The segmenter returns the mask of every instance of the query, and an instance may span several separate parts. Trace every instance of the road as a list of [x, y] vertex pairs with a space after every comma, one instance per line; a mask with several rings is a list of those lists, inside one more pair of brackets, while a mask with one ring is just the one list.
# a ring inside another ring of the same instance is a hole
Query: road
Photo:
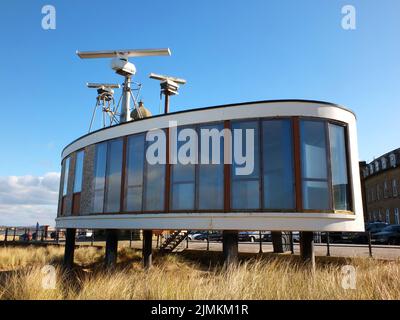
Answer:
[[[330, 255], [336, 257], [369, 257], [369, 250], [368, 245], [362, 244], [339, 244], [335, 243], [330, 245]], [[372, 245], [372, 253], [374, 258], [390, 260], [400, 260], [400, 246], [376, 245]], [[258, 242], [253, 243], [247, 242], [239, 242], [239, 252], [250, 253], [258, 253], [260, 249], [260, 243]], [[207, 241], [189, 241], [189, 250], [199, 250], [203, 251], [207, 250]], [[315, 252], [316, 256], [327, 256], [327, 248], [326, 244], [315, 244]], [[222, 242], [210, 242], [209, 249], [211, 251], [222, 251]], [[262, 250], [264, 253], [273, 252], [272, 242], [262, 242]], [[142, 241], [132, 241], [132, 248], [142, 249]], [[81, 245], [91, 245], [91, 240], [89, 239], [85, 241], [77, 240], [76, 244]], [[178, 251], [186, 249], [187, 243], [185, 239], [177, 248]], [[94, 241], [93, 245], [98, 246], [105, 246], [105, 241]], [[298, 243], [294, 243], [294, 253], [299, 254], [300, 249]], [[118, 242], [120, 246], [129, 246], [129, 241], [126, 240]], [[155, 239], [153, 242], [153, 249], [157, 246]], [[46, 242], [50, 243], [54, 243], [54, 239]], [[60, 244], [63, 244], [64, 239], [60, 239]], [[4, 240], [0, 236], [0, 241]], [[11, 242], [12, 238], [8, 240]]]
[[[330, 244], [330, 255], [336, 257], [369, 257], [369, 250], [368, 245], [350, 244], [335, 244]], [[400, 246], [374, 245], [372, 247], [373, 258], [389, 260], [395, 260], [400, 259]], [[252, 243], [248, 242], [239, 242], [239, 252], [258, 253], [260, 249], [260, 245], [259, 242]], [[197, 241], [189, 241], [188, 249], [193, 250], [199, 250], [203, 251], [207, 250], [207, 241]], [[326, 256], [327, 252], [327, 248], [326, 244], [315, 244], [315, 252], [316, 256]], [[222, 251], [222, 242], [210, 242], [209, 251]], [[272, 242], [262, 242], [262, 250], [264, 253], [273, 252]], [[142, 249], [142, 241], [132, 241], [132, 248]], [[178, 251], [186, 249], [187, 241], [183, 241], [177, 248]], [[299, 254], [300, 249], [298, 243], [294, 243], [294, 253]], [[129, 241], [120, 241], [120, 246], [129, 246]], [[99, 242], [95, 241], [93, 245], [105, 245], [105, 241]], [[90, 241], [85, 242], [77, 242], [80, 244], [85, 244], [90, 245]], [[156, 241], [153, 241], [153, 248], [156, 248]]]
[[[369, 257], [369, 250], [368, 245], [348, 244], [330, 244], [330, 255], [338, 257]], [[400, 246], [373, 245], [372, 249], [373, 257], [381, 259], [395, 260], [400, 258]], [[259, 242], [254, 243], [246, 242], [239, 242], [239, 252], [259, 253], [260, 248]], [[198, 250], [207, 250], [207, 243], [202, 241], [189, 241], [189, 249]], [[326, 244], [315, 244], [315, 252], [316, 256], [326, 256], [327, 252], [327, 248]], [[222, 251], [222, 243], [214, 242], [210, 242], [210, 251]], [[263, 242], [262, 247], [262, 252], [273, 252], [272, 243]], [[300, 250], [299, 243], [294, 243], [294, 253], [299, 254]], [[186, 247], [186, 240], [178, 247], [182, 249]]]

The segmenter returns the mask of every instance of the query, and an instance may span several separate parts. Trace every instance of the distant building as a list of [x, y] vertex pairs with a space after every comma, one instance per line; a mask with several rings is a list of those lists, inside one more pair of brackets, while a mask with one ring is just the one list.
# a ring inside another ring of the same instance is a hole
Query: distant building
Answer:
[[400, 222], [399, 216], [400, 204], [400, 148], [398, 148], [381, 156], [369, 163], [363, 162], [360, 163], [361, 178], [364, 186], [363, 194], [364, 198], [364, 213], [366, 222], [380, 221], [392, 224], [399, 224]]

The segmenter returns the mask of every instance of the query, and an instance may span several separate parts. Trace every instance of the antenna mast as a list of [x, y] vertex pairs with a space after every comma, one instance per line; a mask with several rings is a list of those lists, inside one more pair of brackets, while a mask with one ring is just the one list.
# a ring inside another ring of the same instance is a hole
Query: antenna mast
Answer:
[[83, 59], [98, 58], [113, 58], [111, 62], [111, 68], [118, 74], [125, 77], [124, 81], [122, 97], [122, 103], [119, 122], [126, 122], [131, 120], [130, 114], [131, 90], [131, 78], [136, 72], [136, 68], [134, 64], [128, 61], [129, 57], [159, 56], [171, 55], [170, 48], [165, 49], [139, 49], [117, 50], [96, 51], [76, 52], [79, 57]]

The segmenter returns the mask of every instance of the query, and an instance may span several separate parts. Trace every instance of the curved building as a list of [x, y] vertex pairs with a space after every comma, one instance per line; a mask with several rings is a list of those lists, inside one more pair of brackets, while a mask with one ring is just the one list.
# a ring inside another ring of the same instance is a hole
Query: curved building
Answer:
[[[151, 241], [151, 229], [184, 230], [221, 230], [233, 236], [233, 243], [237, 241], [237, 230], [306, 231], [364, 231], [364, 224], [357, 149], [356, 118], [352, 112], [340, 106], [324, 102], [295, 100], [280, 100], [243, 103], [176, 112], [123, 123], [87, 134], [70, 143], [62, 152], [62, 171], [57, 222], [57, 228], [66, 228], [72, 232], [77, 228], [104, 229], [145, 229]], [[116, 235], [110, 237], [115, 250]]]

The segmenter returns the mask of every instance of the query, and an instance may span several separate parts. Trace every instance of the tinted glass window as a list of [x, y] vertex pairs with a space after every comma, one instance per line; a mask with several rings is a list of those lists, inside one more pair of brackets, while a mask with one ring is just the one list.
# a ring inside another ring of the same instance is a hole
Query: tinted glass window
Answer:
[[95, 159], [94, 174], [94, 189], [93, 212], [95, 213], [99, 213], [103, 212], [104, 198], [105, 179], [106, 167], [107, 143], [101, 143], [96, 145]]
[[330, 142], [331, 162], [332, 177], [333, 193], [334, 209], [339, 210], [350, 210], [350, 204], [349, 197], [350, 191], [348, 182], [347, 165], [346, 147], [345, 140], [345, 128], [337, 125], [329, 124], [329, 138]]
[[[185, 210], [194, 209], [195, 205], [195, 164], [190, 163], [186, 164], [182, 164], [178, 156], [177, 164], [171, 165], [171, 204], [171, 210]], [[178, 150], [187, 143], [197, 148], [197, 141], [189, 141], [190, 137], [184, 135], [184, 128], [179, 128], [177, 132], [179, 137], [177, 143]], [[191, 152], [193, 152], [192, 156], [197, 157], [196, 151], [194, 148], [190, 148], [186, 154], [189, 158]], [[187, 128], [190, 129], [194, 128]]]
[[308, 121], [304, 120], [300, 122], [301, 163], [302, 181], [302, 191], [303, 205], [304, 209], [315, 209], [326, 210], [330, 209], [327, 164], [327, 157], [326, 136], [325, 123], [320, 121]]
[[[164, 211], [164, 204], [165, 182], [165, 164], [150, 164], [145, 160], [145, 177], [144, 208], [145, 211]], [[158, 141], [150, 142], [146, 142], [146, 149], [150, 145]]]
[[122, 165], [123, 147], [123, 141], [124, 140], [120, 139], [109, 141], [107, 161], [107, 172], [106, 191], [105, 212], [116, 212], [120, 211], [120, 207], [121, 181]]
[[76, 154], [75, 172], [74, 183], [74, 187], [73, 192], [76, 193], [81, 192], [82, 188], [83, 169], [84, 155], [84, 150], [80, 151]]
[[64, 180], [63, 181], [63, 195], [64, 197], [67, 193], [68, 186], [69, 168], [70, 163], [70, 159], [69, 157], [65, 159], [63, 169]]
[[291, 120], [269, 120], [262, 123], [262, 148], [263, 162], [262, 166], [263, 170], [264, 207], [268, 209], [293, 209], [295, 205], [294, 176], [293, 163], [293, 153]]
[[[232, 122], [233, 144], [233, 152], [231, 188], [231, 205], [233, 209], [256, 209], [260, 208], [260, 192], [259, 147], [259, 126], [257, 121], [249, 121], [247, 122]], [[240, 169], [244, 169], [246, 166], [250, 169], [249, 172], [240, 173]], [[240, 158], [245, 156], [246, 160], [240, 159]]]
[[125, 211], [141, 211], [142, 209], [143, 178], [144, 164], [144, 134], [129, 137], [127, 143], [127, 159], [126, 178]]
[[[219, 162], [215, 155], [214, 159], [217, 159], [218, 164], [212, 162], [212, 147], [211, 138], [208, 147], [208, 164], [204, 164], [207, 161], [203, 161], [203, 164], [199, 164], [198, 171], [198, 207], [200, 210], [215, 209], [223, 209], [224, 205], [224, 158], [223, 154], [224, 150], [224, 139], [220, 137], [219, 154]], [[200, 136], [205, 133], [212, 132], [208, 130], [218, 130], [218, 132], [222, 132], [223, 128], [223, 124], [217, 124], [213, 125], [202, 126], [199, 128]], [[200, 152], [203, 156], [207, 153], [203, 152], [200, 145]], [[203, 147], [207, 147], [204, 144]]]

